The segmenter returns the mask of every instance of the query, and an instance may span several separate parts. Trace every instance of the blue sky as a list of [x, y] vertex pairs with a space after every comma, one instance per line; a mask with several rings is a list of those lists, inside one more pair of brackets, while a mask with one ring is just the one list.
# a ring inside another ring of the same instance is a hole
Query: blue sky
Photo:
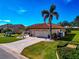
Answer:
[[0, 0], [0, 25], [8, 23], [17, 24], [23, 24], [28, 26], [29, 25], [40, 23], [43, 23], [43, 19], [41, 15], [41, 11], [44, 9], [47, 9], [48, 10], [51, 4], [54, 4], [52, 3], [56, 4], [56, 8], [57, 6], [56, 10], [59, 14], [60, 18], [59, 16], [59, 20], [56, 20], [55, 17], [54, 17], [52, 22], [56, 24], [56, 23], [61, 22], [65, 20], [69, 21], [69, 22], [74, 20], [74, 19], [78, 14], [79, 16], [79, 6], [78, 8], [79, 4], [79, 0]]

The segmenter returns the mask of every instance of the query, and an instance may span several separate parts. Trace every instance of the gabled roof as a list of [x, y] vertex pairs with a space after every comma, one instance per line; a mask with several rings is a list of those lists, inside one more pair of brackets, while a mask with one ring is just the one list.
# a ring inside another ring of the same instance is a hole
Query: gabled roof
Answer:
[[[44, 23], [40, 24], [35, 24], [27, 27], [30, 29], [48, 29], [50, 26], [50, 24], [47, 24]], [[65, 28], [59, 25], [53, 24], [52, 24], [52, 28]]]

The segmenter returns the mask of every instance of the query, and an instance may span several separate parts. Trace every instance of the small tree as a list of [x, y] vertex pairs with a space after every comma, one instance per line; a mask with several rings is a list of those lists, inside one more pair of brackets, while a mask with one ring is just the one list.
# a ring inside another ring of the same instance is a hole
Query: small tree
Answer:
[[67, 21], [62, 21], [64, 22], [60, 22], [59, 25], [64, 26], [71, 26], [71, 23]]
[[12, 32], [12, 29], [8, 28], [6, 28], [2, 31], [5, 33], [5, 36], [11, 36]]

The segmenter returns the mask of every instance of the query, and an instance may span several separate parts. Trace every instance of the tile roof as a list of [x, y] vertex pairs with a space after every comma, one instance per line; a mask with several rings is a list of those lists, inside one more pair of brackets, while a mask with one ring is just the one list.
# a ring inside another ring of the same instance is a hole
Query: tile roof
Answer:
[[[33, 29], [45, 29], [49, 28], [50, 24], [47, 24], [44, 23], [40, 24], [36, 24], [29, 26], [28, 27], [28, 28]], [[52, 24], [52, 28], [65, 28], [59, 25], [53, 24]]]

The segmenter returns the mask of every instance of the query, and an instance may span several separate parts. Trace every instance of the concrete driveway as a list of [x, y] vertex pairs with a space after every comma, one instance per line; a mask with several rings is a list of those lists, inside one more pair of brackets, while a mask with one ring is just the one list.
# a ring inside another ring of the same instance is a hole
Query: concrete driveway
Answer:
[[21, 53], [25, 47], [27, 47], [37, 43], [43, 41], [47, 40], [43, 38], [31, 37], [25, 37], [27, 38], [19, 41], [18, 41], [10, 43], [2, 44], [1, 45], [5, 46], [5, 47], [10, 49], [18, 53]]

